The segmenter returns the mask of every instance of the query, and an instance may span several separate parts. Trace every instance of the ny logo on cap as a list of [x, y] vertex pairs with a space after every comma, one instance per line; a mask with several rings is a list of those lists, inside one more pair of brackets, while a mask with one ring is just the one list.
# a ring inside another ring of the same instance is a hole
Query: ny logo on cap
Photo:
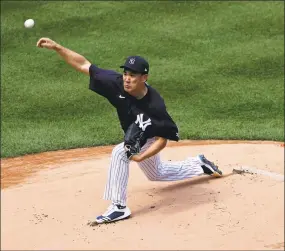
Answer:
[[132, 58], [129, 60], [129, 64], [134, 64], [135, 62], [135, 58]]

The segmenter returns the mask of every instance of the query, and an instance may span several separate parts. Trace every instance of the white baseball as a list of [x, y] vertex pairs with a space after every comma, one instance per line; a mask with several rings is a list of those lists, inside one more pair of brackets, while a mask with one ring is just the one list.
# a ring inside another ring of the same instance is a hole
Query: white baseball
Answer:
[[24, 26], [27, 28], [32, 28], [33, 27], [35, 23], [33, 19], [29, 19], [24, 22]]

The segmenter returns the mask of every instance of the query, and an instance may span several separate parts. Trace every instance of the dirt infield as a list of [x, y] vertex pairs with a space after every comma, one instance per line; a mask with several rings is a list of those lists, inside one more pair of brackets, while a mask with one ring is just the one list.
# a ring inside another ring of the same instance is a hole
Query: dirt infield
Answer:
[[[131, 162], [128, 192], [128, 205], [132, 211], [132, 217], [121, 222], [93, 227], [88, 226], [87, 223], [105, 210], [109, 203], [102, 198], [112, 146], [51, 152], [1, 160], [1, 250], [148, 250], [152, 249], [169, 250], [206, 250], [284, 250], [284, 181], [274, 177], [284, 177], [284, 144], [279, 142], [207, 141], [182, 141], [168, 144], [161, 154], [164, 160], [179, 160], [202, 153], [210, 159], [216, 162], [224, 173], [224, 177], [218, 178], [203, 176], [177, 182], [154, 182], [148, 181], [136, 164]], [[232, 172], [233, 168], [250, 168], [261, 171], [258, 174], [236, 174]]]

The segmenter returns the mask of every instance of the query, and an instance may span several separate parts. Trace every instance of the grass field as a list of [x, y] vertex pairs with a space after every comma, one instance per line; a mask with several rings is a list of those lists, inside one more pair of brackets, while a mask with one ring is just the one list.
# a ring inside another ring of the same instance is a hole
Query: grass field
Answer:
[[[158, 90], [165, 99], [169, 112], [177, 123], [182, 139], [242, 139], [275, 140], [284, 141], [284, 2], [205, 2], [154, 2], [113, 2], [109, 1], [73, 2], [11, 2], [1, 1], [1, 157], [9, 157], [51, 150], [111, 144], [121, 142], [123, 136], [115, 110], [105, 99], [88, 90], [89, 78], [71, 68], [54, 52], [36, 48], [36, 42], [41, 37], [48, 37], [81, 54], [98, 66], [120, 71], [119, 66], [128, 55], [138, 54], [146, 57], [150, 64], [150, 72], [149, 83]], [[23, 23], [27, 18], [33, 18], [36, 23], [34, 28], [25, 30]]]

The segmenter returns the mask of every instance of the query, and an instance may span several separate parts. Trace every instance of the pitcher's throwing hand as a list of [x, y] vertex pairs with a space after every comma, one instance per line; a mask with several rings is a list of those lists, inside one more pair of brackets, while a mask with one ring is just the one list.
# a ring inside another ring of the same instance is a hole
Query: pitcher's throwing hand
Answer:
[[37, 43], [37, 47], [41, 48], [54, 49], [56, 48], [57, 43], [52, 40], [48, 38], [43, 38], [39, 39]]

